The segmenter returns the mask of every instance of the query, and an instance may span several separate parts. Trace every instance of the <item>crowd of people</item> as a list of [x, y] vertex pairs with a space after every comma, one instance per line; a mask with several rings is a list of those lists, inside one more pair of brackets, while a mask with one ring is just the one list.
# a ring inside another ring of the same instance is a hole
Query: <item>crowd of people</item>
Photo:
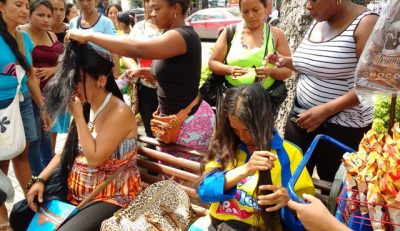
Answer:
[[[131, 203], [142, 189], [136, 153], [137, 149], [137, 124], [135, 112], [140, 112], [147, 137], [156, 137], [152, 118], [167, 118], [187, 111], [186, 117], [182, 118], [175, 142], [193, 149], [207, 152], [207, 160], [191, 159], [198, 162], [206, 161], [197, 193], [202, 203], [210, 203], [210, 213], [190, 226], [190, 230], [273, 230], [290, 229], [290, 224], [283, 222], [285, 214], [294, 212], [308, 230], [342, 230], [346, 228], [333, 218], [319, 200], [312, 196], [315, 192], [310, 176], [316, 168], [320, 179], [332, 181], [340, 164], [341, 151], [321, 142], [295, 186], [296, 193], [311, 203], [303, 204], [291, 201], [286, 187], [291, 176], [314, 137], [321, 133], [329, 135], [356, 149], [364, 133], [370, 130], [374, 109], [361, 105], [353, 89], [355, 67], [378, 16], [350, 0], [307, 0], [306, 7], [314, 20], [292, 57], [284, 31], [267, 23], [266, 16], [271, 10], [271, 0], [238, 0], [242, 21], [235, 25], [232, 37], [225, 28], [217, 40], [209, 61], [210, 71], [224, 79], [229, 88], [219, 102], [215, 110], [199, 95], [201, 64], [201, 40], [192, 27], [185, 25], [185, 17], [190, 6], [190, 0], [144, 0], [145, 20], [136, 23], [134, 11], [122, 11], [121, 6], [104, 1], [97, 4], [95, 0], [78, 0], [77, 5], [67, 4], [62, 0], [0, 0], [0, 110], [9, 107], [17, 93], [22, 96], [19, 105], [27, 145], [22, 153], [13, 158], [0, 161], [0, 170], [7, 175], [10, 160], [30, 208], [28, 212], [13, 211], [9, 217], [3, 200], [0, 201], [0, 231], [25, 230], [38, 207], [45, 199], [46, 183], [57, 173], [65, 180], [66, 202], [76, 205], [119, 168], [128, 165], [115, 179], [86, 206], [61, 226], [59, 230], [99, 230], [102, 221], [110, 217], [119, 209]], [[299, 74], [294, 106], [286, 124], [284, 138], [274, 128], [279, 104], [272, 101], [268, 92], [275, 83], [289, 78], [295, 70]], [[133, 109], [124, 100], [122, 90], [126, 87], [137, 92], [138, 102]], [[62, 153], [54, 153], [58, 133], [69, 133]], [[26, 73], [19, 86], [16, 69], [19, 65]], [[172, 153], [181, 158], [190, 158], [183, 153]], [[0, 185], [0, 199], [4, 193]]]

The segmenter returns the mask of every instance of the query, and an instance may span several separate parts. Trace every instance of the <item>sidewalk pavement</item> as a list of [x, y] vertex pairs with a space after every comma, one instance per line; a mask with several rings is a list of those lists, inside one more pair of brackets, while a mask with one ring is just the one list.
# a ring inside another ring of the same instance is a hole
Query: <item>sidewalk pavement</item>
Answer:
[[[14, 187], [15, 192], [14, 203], [15, 203], [25, 198], [21, 187], [15, 176], [14, 170], [10, 161], [9, 173], [8, 171], [8, 176], [11, 180]], [[55, 151], [57, 153], [61, 153], [63, 147], [66, 140], [67, 134], [58, 134], [57, 139]], [[144, 129], [144, 125], [139, 125], [138, 128], [138, 133], [141, 135], [145, 135]], [[6, 203], [6, 206], [9, 213], [10, 213], [11, 209], [12, 209], [13, 203]]]

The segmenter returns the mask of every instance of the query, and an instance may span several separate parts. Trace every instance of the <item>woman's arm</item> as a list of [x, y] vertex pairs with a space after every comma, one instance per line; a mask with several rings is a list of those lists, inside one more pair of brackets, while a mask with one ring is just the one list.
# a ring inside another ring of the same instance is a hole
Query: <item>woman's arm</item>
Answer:
[[[34, 199], [37, 197], [39, 203], [43, 203], [44, 184], [39, 182], [37, 182], [32, 185], [31, 186], [27, 195], [27, 200], [28, 204], [32, 211], [36, 212], [38, 207], [38, 205], [36, 204]], [[50, 162], [43, 171], [39, 174], [38, 178], [43, 178], [44, 180], [48, 180], [53, 173], [56, 168], [60, 166], [61, 160], [61, 155], [55, 155]]]
[[[83, 33], [79, 30], [71, 30], [66, 37], [68, 39], [76, 40], [82, 43], [91, 42], [96, 44], [112, 52], [122, 56], [135, 58], [158, 59], [165, 59], [184, 54], [187, 52], [186, 42], [180, 33], [174, 30], [170, 30], [162, 35], [155, 38], [143, 40], [134, 39], [126, 37], [120, 37], [96, 33]], [[168, 47], [168, 49], [164, 48]]]
[[[107, 115], [107, 119], [101, 124], [101, 130], [97, 130], [97, 134], [96, 138], [93, 138], [84, 118], [82, 105], [79, 99], [76, 96], [69, 106], [69, 110], [74, 118], [75, 119], [78, 132], [78, 138], [83, 151], [83, 153], [90, 167], [97, 167], [103, 163], [111, 156], [124, 138], [131, 137], [136, 137], [137, 128], [136, 125], [135, 116], [129, 107], [121, 102], [117, 99], [114, 99], [115, 106], [109, 109], [111, 112]], [[114, 96], [109, 103], [110, 105], [113, 100]]]
[[56, 169], [60, 166], [61, 162], [61, 154], [56, 154], [58, 155], [54, 155], [52, 159], [42, 172], [40, 173], [38, 177], [42, 178], [46, 180], [48, 180], [53, 173], [55, 169]]
[[226, 191], [237, 185], [240, 181], [249, 176], [255, 175], [256, 171], [262, 170], [266, 170], [270, 169], [274, 166], [274, 162], [276, 159], [276, 155], [270, 152], [266, 151], [255, 151], [251, 156], [248, 162], [244, 164], [226, 172], [225, 177], [224, 187], [225, 191]]
[[334, 231], [339, 230], [348, 231], [352, 230], [345, 225], [340, 222], [333, 216], [330, 213], [320, 200], [312, 196], [307, 194], [303, 194], [303, 197], [311, 203], [301, 204], [290, 200], [288, 204], [289, 208], [293, 209], [296, 212], [297, 216], [307, 230], [314, 231]]
[[49, 131], [51, 127], [52, 122], [47, 113], [44, 107], [44, 103], [39, 85], [39, 79], [35, 78], [35, 71], [33, 67], [31, 67], [31, 72], [29, 76], [28, 77], [27, 85], [31, 94], [32, 98], [36, 104], [40, 109], [41, 116], [43, 123], [43, 128], [45, 131]]
[[208, 63], [210, 70], [214, 73], [218, 75], [222, 75], [223, 76], [232, 74], [232, 67], [228, 65], [224, 64], [225, 59], [227, 55], [228, 50], [227, 43], [227, 33], [226, 29], [224, 29], [218, 38], [215, 44], [211, 55]]
[[[288, 42], [284, 33], [282, 30], [276, 27], [271, 27], [271, 31], [274, 37], [275, 46], [278, 53], [286, 57], [291, 57], [291, 53], [290, 48], [288, 44]], [[271, 67], [273, 68], [268, 68], [269, 70], [269, 76], [277, 80], [284, 80], [288, 78], [292, 75], [292, 70], [288, 67]]]

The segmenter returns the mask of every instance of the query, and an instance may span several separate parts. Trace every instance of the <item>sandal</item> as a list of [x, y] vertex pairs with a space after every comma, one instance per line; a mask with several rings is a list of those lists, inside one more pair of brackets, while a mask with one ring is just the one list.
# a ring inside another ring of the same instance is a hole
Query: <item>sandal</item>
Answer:
[[9, 222], [5, 222], [7, 223], [0, 224], [0, 231], [13, 231], [12, 227], [11, 227]]

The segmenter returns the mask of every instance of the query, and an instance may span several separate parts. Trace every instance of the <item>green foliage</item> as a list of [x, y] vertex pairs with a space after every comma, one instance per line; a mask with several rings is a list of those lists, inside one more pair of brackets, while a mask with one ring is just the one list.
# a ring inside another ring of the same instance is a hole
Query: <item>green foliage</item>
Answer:
[[[375, 102], [375, 111], [374, 118], [372, 126], [372, 129], [379, 134], [388, 132], [390, 112], [391, 97], [380, 96]], [[398, 99], [396, 103], [396, 107], [395, 122], [400, 120], [400, 99]]]

